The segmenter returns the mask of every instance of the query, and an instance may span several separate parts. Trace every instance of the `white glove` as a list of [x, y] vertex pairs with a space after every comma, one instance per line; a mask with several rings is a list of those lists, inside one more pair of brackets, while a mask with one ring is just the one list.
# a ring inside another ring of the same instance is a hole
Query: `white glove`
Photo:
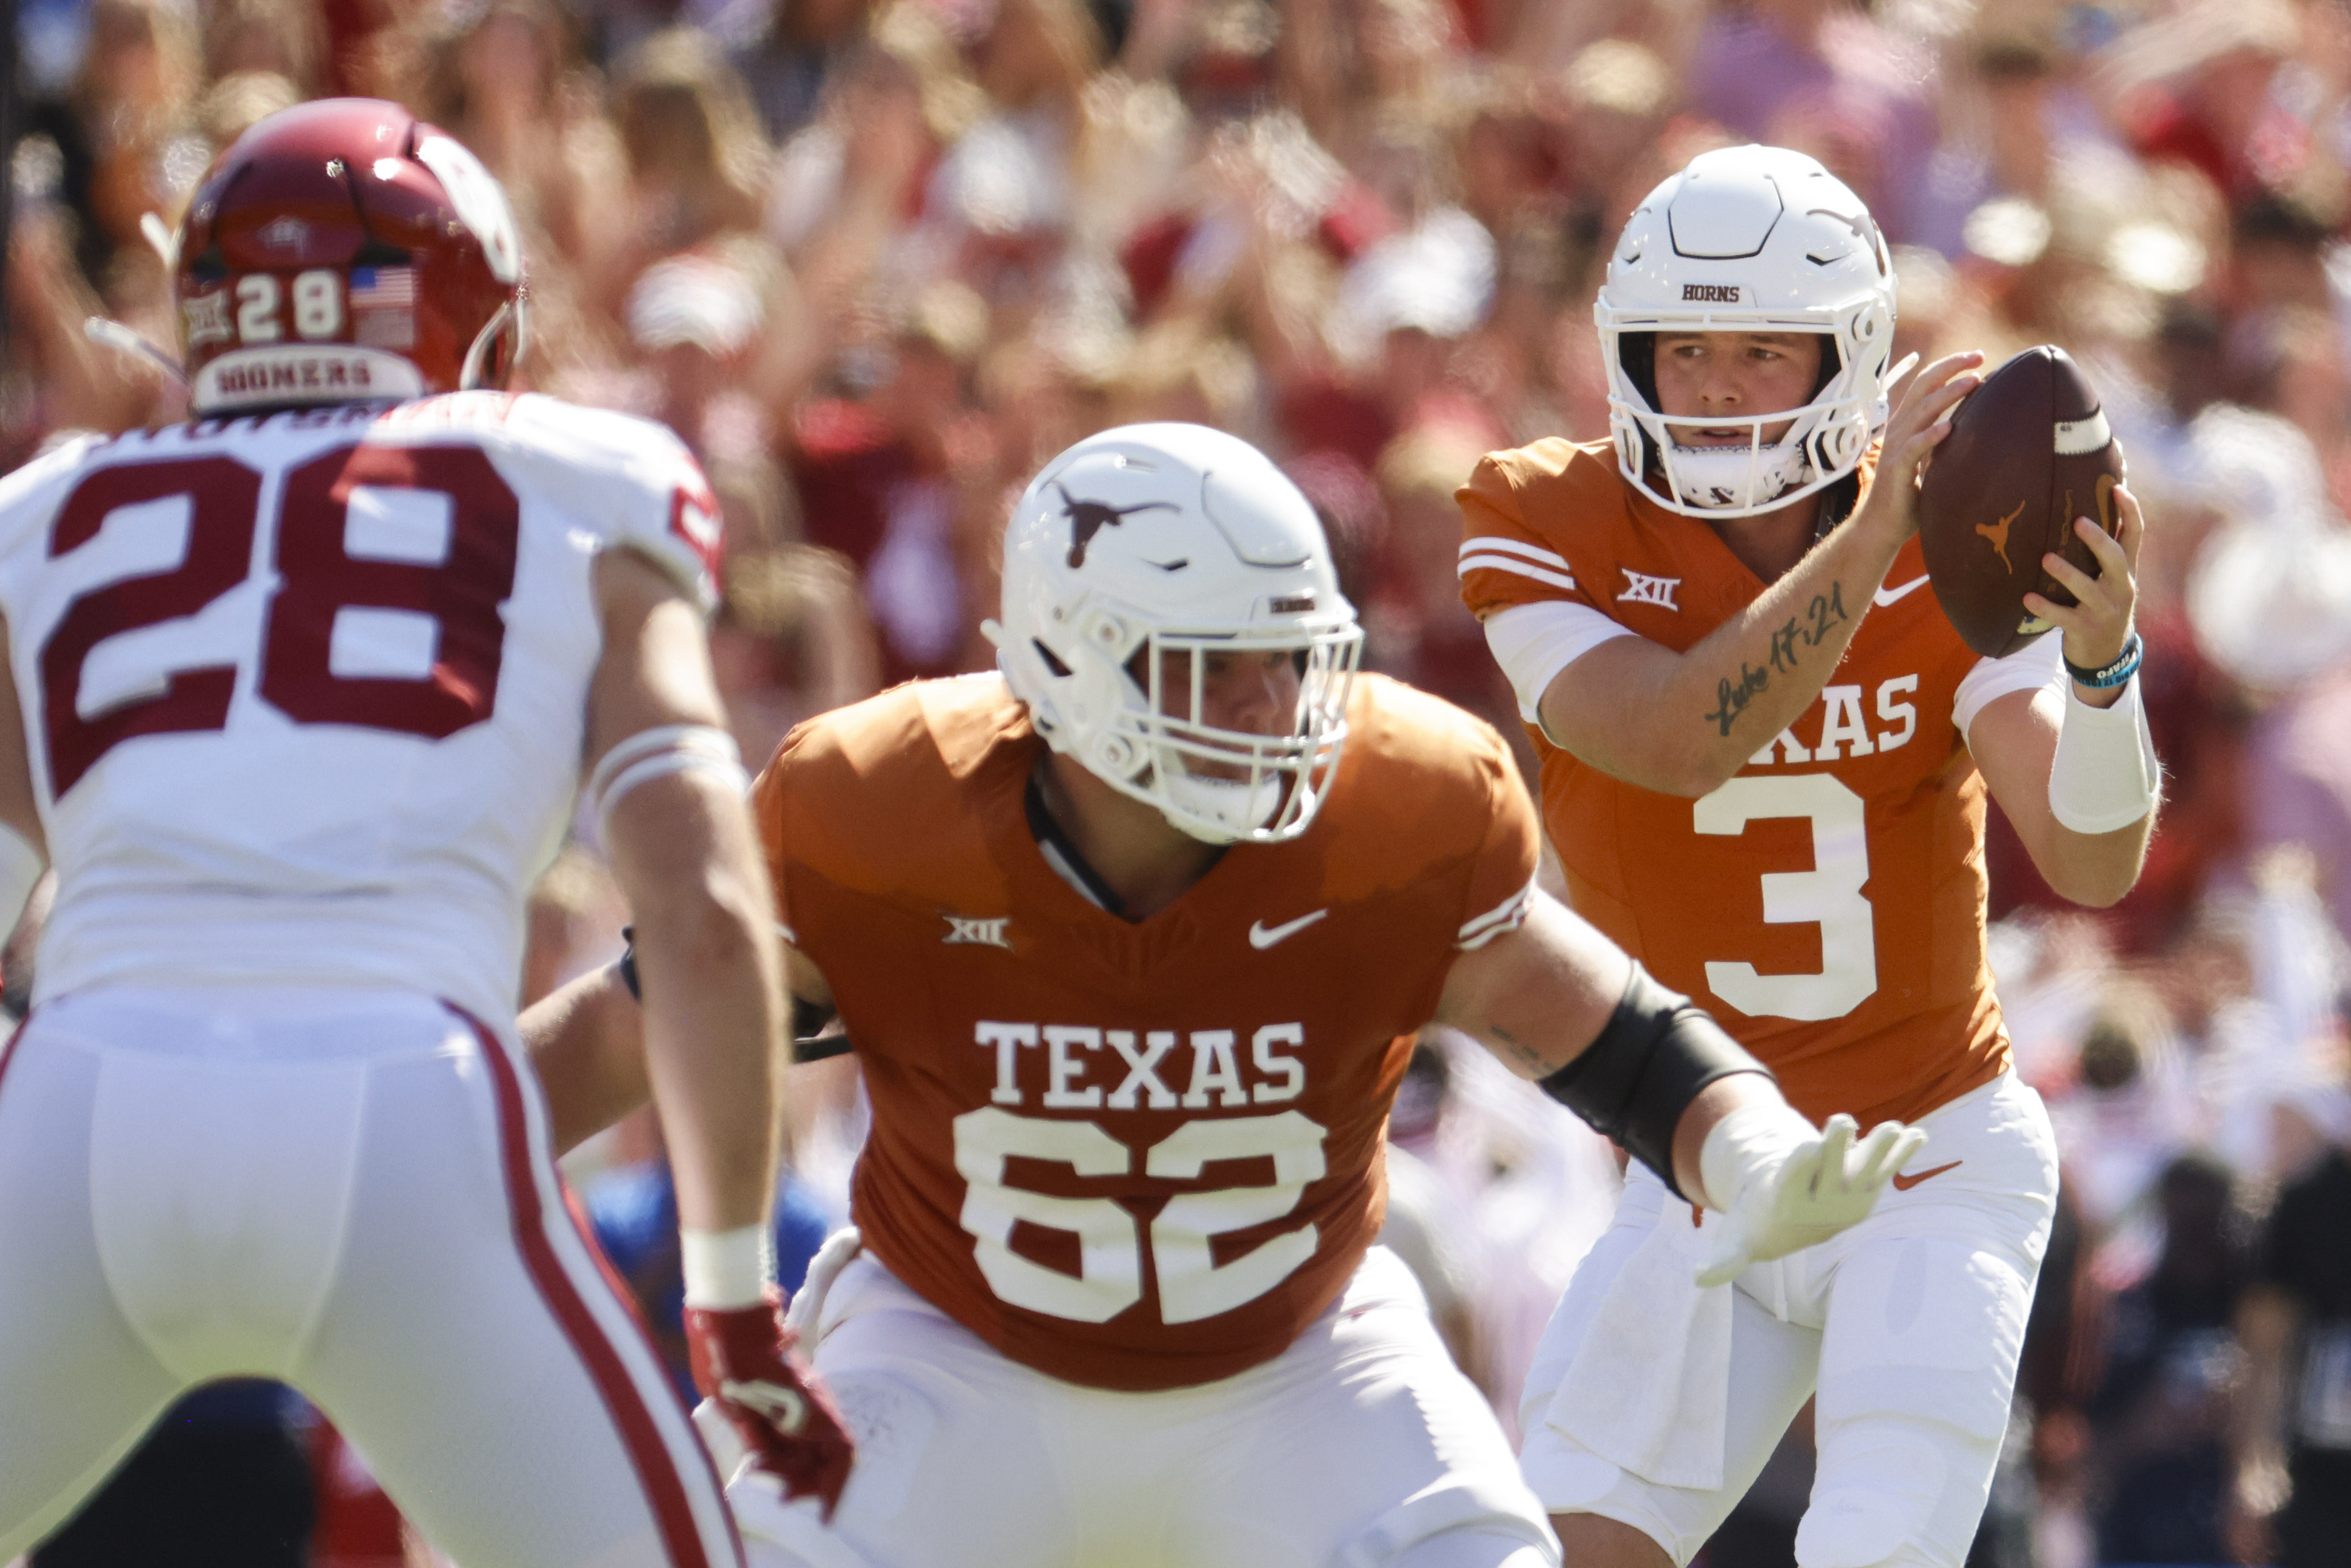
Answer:
[[1821, 1130], [1784, 1103], [1748, 1103], [1729, 1113], [1710, 1129], [1701, 1148], [1700, 1167], [1709, 1206], [1724, 1215], [1719, 1238], [1696, 1279], [1702, 1288], [1728, 1283], [1750, 1263], [1775, 1259], [1825, 1239], [1867, 1217], [1883, 1186], [1926, 1144], [1926, 1132], [1896, 1122], [1881, 1123], [1856, 1145], [1855, 1118], [1837, 1113]]

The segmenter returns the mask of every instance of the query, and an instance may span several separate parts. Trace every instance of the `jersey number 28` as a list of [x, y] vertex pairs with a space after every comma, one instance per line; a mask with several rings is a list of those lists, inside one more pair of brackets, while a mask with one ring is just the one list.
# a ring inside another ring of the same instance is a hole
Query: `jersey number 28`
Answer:
[[[519, 502], [485, 454], [475, 446], [374, 446], [354, 444], [328, 451], [287, 473], [278, 502], [273, 555], [278, 583], [262, 624], [257, 695], [297, 723], [350, 725], [441, 739], [491, 716], [506, 632], [499, 607], [513, 591], [519, 528]], [[114, 745], [136, 736], [225, 728], [239, 671], [232, 663], [176, 669], [154, 695], [141, 695], [85, 716], [78, 701], [85, 663], [97, 644], [128, 632], [195, 615], [250, 577], [263, 476], [234, 456], [216, 455], [99, 468], [82, 480], [58, 510], [47, 545], [53, 559], [94, 541], [107, 517], [121, 508], [170, 500], [185, 501], [188, 521], [185, 557], [170, 570], [110, 580], [73, 599], [37, 655], [53, 798], [61, 798]], [[362, 486], [426, 491], [448, 499], [449, 549], [437, 564], [350, 554], [345, 533], [352, 491]], [[418, 677], [336, 674], [329, 661], [337, 615], [347, 607], [407, 612], [431, 617], [438, 635], [431, 669]]]

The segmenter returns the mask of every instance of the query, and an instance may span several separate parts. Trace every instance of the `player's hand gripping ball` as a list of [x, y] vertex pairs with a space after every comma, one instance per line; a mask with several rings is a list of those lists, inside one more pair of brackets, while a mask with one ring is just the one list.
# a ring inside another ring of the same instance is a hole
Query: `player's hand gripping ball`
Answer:
[[826, 1519], [831, 1518], [849, 1478], [854, 1455], [853, 1444], [829, 1392], [796, 1352], [797, 1335], [782, 1322], [778, 1303], [773, 1301], [729, 1311], [688, 1307], [684, 1313], [694, 1384], [724, 1415], [756, 1467], [782, 1481], [786, 1497], [814, 1496], [821, 1500]]
[[2092, 545], [2074, 528], [2077, 517], [2094, 517], [2110, 537], [2122, 528], [2116, 491], [2124, 479], [2124, 461], [2095, 392], [2071, 357], [2055, 346], [2039, 345], [2012, 357], [1959, 404], [1921, 480], [1916, 506], [1921, 547], [1935, 594], [1959, 635], [1980, 655], [1997, 658], [2018, 650], [2056, 624], [2032, 612], [2024, 598], [2034, 591], [2061, 608], [2075, 606], [2075, 594], [2043, 565], [2044, 553], [2057, 553], [2086, 577], [2096, 578], [2102, 568]]

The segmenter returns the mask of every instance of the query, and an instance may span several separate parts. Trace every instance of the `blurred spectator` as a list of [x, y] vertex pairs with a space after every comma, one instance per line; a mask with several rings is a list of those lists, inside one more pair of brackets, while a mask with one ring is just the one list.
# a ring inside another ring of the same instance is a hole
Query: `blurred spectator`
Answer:
[[793, 726], [818, 714], [863, 699], [881, 688], [880, 653], [859, 591], [855, 570], [845, 558], [819, 547], [793, 545], [736, 555], [727, 563], [723, 602], [711, 635], [713, 661], [734, 734], [746, 764], [757, 768], [768, 758]]
[[301, 0], [214, 0], [205, 10], [203, 42], [204, 72], [215, 83], [244, 74], [272, 75], [287, 83], [298, 100], [322, 95], [327, 39], [320, 9]]
[[1861, 7], [1833, 0], [1754, 0], [1741, 7], [1720, 7], [1705, 23], [1691, 62], [1696, 97], [1739, 138], [1798, 148], [1817, 157], [1861, 196], [1892, 242], [1907, 241], [1917, 230], [1917, 204], [1928, 155], [1934, 147], [1929, 88], [1934, 64], [1919, 40], [1906, 39], [1880, 28]]
[[2351, 945], [2351, 664], [2322, 676], [2262, 716], [2255, 727], [2246, 758], [2247, 851], [2254, 855], [2292, 844], [2309, 855], [2317, 889], [2325, 898], [2336, 935]]
[[613, 118], [625, 159], [627, 191], [621, 241], [601, 266], [596, 299], [617, 302], [644, 267], [666, 256], [706, 246], [751, 246], [760, 224], [768, 171], [768, 149], [743, 84], [706, 34], [681, 26], [653, 34], [616, 64], [613, 85]]
[[2221, 1525], [2226, 1439], [2242, 1374], [2241, 1358], [2231, 1326], [2247, 1281], [2243, 1239], [2237, 1223], [2232, 1176], [2226, 1167], [2207, 1156], [2189, 1155], [2167, 1166], [2156, 1188], [2165, 1239], [2149, 1275], [2114, 1297], [2105, 1314], [2104, 1367], [2087, 1408], [2097, 1458], [2095, 1539], [2101, 1563], [2218, 1563], [2226, 1561]]
[[969, 359], [985, 328], [971, 312], [972, 296], [949, 288], [927, 295], [892, 340], [876, 390], [863, 400], [831, 400], [806, 404], [792, 433], [789, 466], [799, 489], [809, 541], [838, 551], [858, 568], [882, 642], [883, 677], [889, 682], [964, 669], [972, 656], [971, 633], [979, 617], [971, 556], [997, 519], [977, 516], [957, 465], [956, 435], [971, 434], [966, 389]]
[[816, 114], [831, 79], [863, 43], [872, 6], [870, 0], [794, 0], [768, 6], [764, 28], [754, 42], [734, 48], [734, 61], [748, 85], [767, 136], [779, 144], [804, 127]]
[[2251, 1360], [2245, 1410], [2235, 1436], [2231, 1546], [2241, 1563], [2275, 1563], [2278, 1568], [2341, 1568], [2351, 1562], [2351, 1156], [2345, 1152], [2344, 1092], [2340, 1084], [2292, 1116], [2327, 1123], [2317, 1155], [2283, 1187], [2262, 1238], [2254, 1280], [2238, 1316], [2238, 1330]]
[[597, 267], [625, 231], [625, 220], [614, 199], [622, 178], [622, 150], [589, 97], [569, 20], [552, 0], [493, 0], [422, 12], [392, 85], [416, 111], [465, 142], [502, 182], [523, 232], [526, 256], [544, 272], [560, 272], [569, 266]]
[[1490, 430], [1430, 423], [1395, 439], [1379, 456], [1375, 476], [1388, 521], [1384, 550], [1371, 602], [1365, 609], [1367, 663], [1471, 709], [1515, 737], [1520, 730], [1515, 698], [1487, 649], [1481, 628], [1460, 605], [1454, 569], [1459, 551], [1460, 522], [1453, 496], [1472, 465], [1493, 444]]

